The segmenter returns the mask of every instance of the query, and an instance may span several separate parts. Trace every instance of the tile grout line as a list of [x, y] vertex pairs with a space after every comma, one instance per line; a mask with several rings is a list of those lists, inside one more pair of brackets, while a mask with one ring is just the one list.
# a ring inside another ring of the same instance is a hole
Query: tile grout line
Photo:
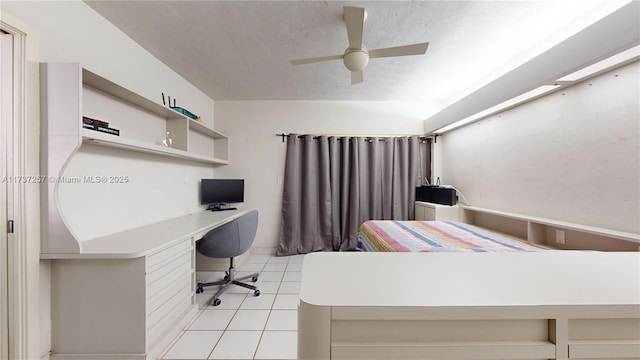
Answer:
[[[278, 285], [275, 289], [275, 293], [273, 293], [274, 299], [267, 310], [269, 311], [265, 322], [260, 331], [260, 336], [257, 343], [252, 359], [256, 359], [261, 344], [264, 338], [265, 331], [280, 332], [294, 332], [294, 330], [280, 329], [272, 330], [268, 330], [267, 327], [270, 319], [275, 319], [273, 312], [275, 310], [283, 310], [296, 311], [296, 309], [275, 309], [276, 299], [280, 295], [296, 295], [296, 293], [281, 293], [282, 287], [285, 280], [285, 275], [289, 272], [300, 272], [297, 265], [293, 265], [290, 270], [288, 270], [291, 264], [298, 264], [289, 262], [293, 259], [289, 258], [284, 262], [280, 261], [276, 262], [271, 262], [271, 264], [283, 264], [285, 269], [276, 271], [274, 272], [282, 272], [282, 276], [276, 281]], [[240, 303], [234, 308], [226, 310], [233, 310], [233, 314], [222, 330], [216, 330], [222, 333], [215, 343], [207, 358], [211, 357], [217, 346], [219, 346], [224, 335], [228, 332], [232, 332], [237, 331], [230, 329], [230, 325], [239, 313], [243, 304], [249, 297], [248, 292], [247, 292]], [[186, 327], [164, 352], [162, 358], [167, 354], [168, 354], [172, 347], [184, 336], [187, 331], [213, 331], [205, 329], [192, 330], [188, 329], [200, 316], [204, 315], [204, 311], [208, 310], [215, 311], [211, 307], [213, 303], [209, 302], [204, 308], [198, 310], [198, 314], [190, 321]], [[266, 267], [272, 259], [277, 257], [272, 255], [265, 263], [251, 263], [252, 265], [261, 265], [261, 270], [257, 270], [261, 274], [264, 272]], [[286, 282], [299, 282], [299, 280], [290, 280]], [[255, 270], [246, 270], [250, 272]], [[253, 331], [255, 330], [245, 330], [247, 331]], [[237, 330], [240, 331], [246, 331], [244, 330]], [[245, 264], [243, 268], [247, 265]]]
[[[284, 272], [283, 275], [279, 282], [274, 298], [274, 300], [269, 310], [269, 316], [267, 317], [267, 321], [265, 322], [264, 327], [260, 335], [260, 338], [257, 345], [253, 355], [253, 359], [255, 360], [258, 354], [258, 351], [262, 342], [266, 329], [268, 323], [273, 311], [273, 307], [275, 303], [275, 299], [276, 299], [281, 287], [284, 276]], [[285, 272], [286, 270], [286, 265], [285, 267]], [[288, 265], [288, 260], [287, 263]], [[266, 268], [266, 263], [265, 266]]]

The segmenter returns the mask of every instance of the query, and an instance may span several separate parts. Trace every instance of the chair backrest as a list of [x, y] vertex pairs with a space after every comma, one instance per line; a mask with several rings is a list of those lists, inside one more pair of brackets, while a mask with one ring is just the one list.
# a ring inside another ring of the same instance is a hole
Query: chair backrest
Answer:
[[253, 242], [257, 231], [258, 219], [258, 211], [254, 210], [229, 222], [211, 230], [199, 241], [197, 241], [196, 246], [197, 251], [208, 257], [217, 258], [229, 258], [241, 255], [249, 249]]

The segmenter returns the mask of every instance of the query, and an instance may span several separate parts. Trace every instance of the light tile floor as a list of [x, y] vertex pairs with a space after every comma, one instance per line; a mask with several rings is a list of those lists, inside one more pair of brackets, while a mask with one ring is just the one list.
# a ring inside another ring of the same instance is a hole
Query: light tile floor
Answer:
[[[221, 304], [215, 307], [211, 304], [213, 295], [219, 287], [209, 287], [201, 294], [196, 294], [199, 310], [195, 318], [161, 355], [161, 359], [201, 360], [206, 359], [297, 359], [297, 310], [303, 255], [284, 257], [278, 257], [267, 255], [251, 255], [247, 262], [237, 272], [238, 277], [253, 272], [260, 272], [257, 285], [261, 292], [260, 296], [256, 297], [247, 289], [237, 286], [233, 286], [220, 296]], [[197, 272], [197, 281], [216, 281], [224, 276], [224, 272]]]

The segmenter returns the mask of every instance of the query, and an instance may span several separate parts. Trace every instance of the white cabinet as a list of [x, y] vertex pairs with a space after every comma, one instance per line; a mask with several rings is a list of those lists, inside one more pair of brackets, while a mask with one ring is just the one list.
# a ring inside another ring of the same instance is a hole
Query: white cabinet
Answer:
[[194, 239], [189, 237], [149, 255], [130, 259], [59, 259], [52, 262], [52, 359], [108, 358], [147, 359], [156, 359], [159, 354], [195, 314], [197, 310], [194, 291], [195, 285], [195, 269]]
[[147, 336], [146, 343], [147, 347], [146, 352], [152, 354], [166, 347], [166, 341], [174, 336], [183, 326], [175, 326], [181, 322], [191, 318], [193, 316], [184, 316], [194, 309], [195, 299], [195, 258], [194, 243], [192, 239], [187, 239], [168, 248], [146, 257], [146, 275], [145, 279], [146, 289], [146, 332]]
[[250, 209], [219, 212], [204, 211], [179, 217], [90, 240], [83, 243], [82, 252], [78, 254], [41, 254], [42, 258], [51, 259], [51, 307], [52, 359], [157, 359], [159, 354], [196, 314], [197, 306], [195, 299], [195, 241], [211, 230], [247, 213]]
[[450, 206], [425, 202], [415, 201], [415, 220], [424, 221], [458, 221], [458, 214], [459, 210], [457, 205]]

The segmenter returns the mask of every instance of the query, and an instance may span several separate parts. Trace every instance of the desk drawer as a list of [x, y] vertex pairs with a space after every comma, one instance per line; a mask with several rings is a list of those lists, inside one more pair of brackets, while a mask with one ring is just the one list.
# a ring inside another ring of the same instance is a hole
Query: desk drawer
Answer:
[[148, 272], [146, 276], [147, 278], [147, 286], [150, 286], [155, 283], [159, 281], [163, 281], [166, 277], [172, 274], [175, 270], [184, 266], [188, 266], [193, 270], [193, 251], [189, 250], [184, 250], [184, 252], [177, 254], [163, 265], [162, 267], [156, 267], [153, 272]]
[[[191, 282], [193, 275], [193, 269], [190, 254], [187, 253], [188, 258], [178, 258], [175, 262], [169, 263], [173, 266], [168, 266], [151, 274], [147, 278], [147, 292], [146, 296], [147, 300], [150, 305], [157, 301], [161, 302], [171, 297], [176, 291], [175, 286], [186, 281]], [[155, 281], [151, 281], [152, 277], [156, 279]], [[155, 308], [151, 307], [152, 312]], [[156, 274], [162, 275], [157, 277]]]
[[178, 256], [182, 254], [186, 251], [193, 251], [194, 247], [192, 238], [187, 238], [167, 248], [153, 254], [147, 256], [146, 261], [146, 273], [148, 274], [162, 267], [173, 260]]
[[[148, 301], [147, 308], [148, 326], [152, 327], [163, 318], [172, 315], [167, 309], [171, 309], [179, 299], [190, 296], [193, 297], [194, 290], [189, 279], [182, 279], [171, 286], [170, 296], [157, 297]], [[169, 295], [169, 291], [160, 293]]]
[[147, 332], [147, 345], [152, 348], [162, 339], [167, 335], [169, 331], [175, 327], [179, 322], [184, 321], [184, 318], [194, 306], [192, 301], [193, 297], [193, 288], [190, 284], [180, 289], [171, 300], [165, 303], [153, 313], [147, 316], [146, 326]]
[[192, 238], [188, 238], [149, 256], [146, 259], [146, 287], [145, 291], [147, 323], [147, 330], [173, 317], [172, 309], [176, 307], [178, 303], [183, 303], [185, 298], [189, 298], [188, 303], [193, 305], [194, 295], [194, 247]]

